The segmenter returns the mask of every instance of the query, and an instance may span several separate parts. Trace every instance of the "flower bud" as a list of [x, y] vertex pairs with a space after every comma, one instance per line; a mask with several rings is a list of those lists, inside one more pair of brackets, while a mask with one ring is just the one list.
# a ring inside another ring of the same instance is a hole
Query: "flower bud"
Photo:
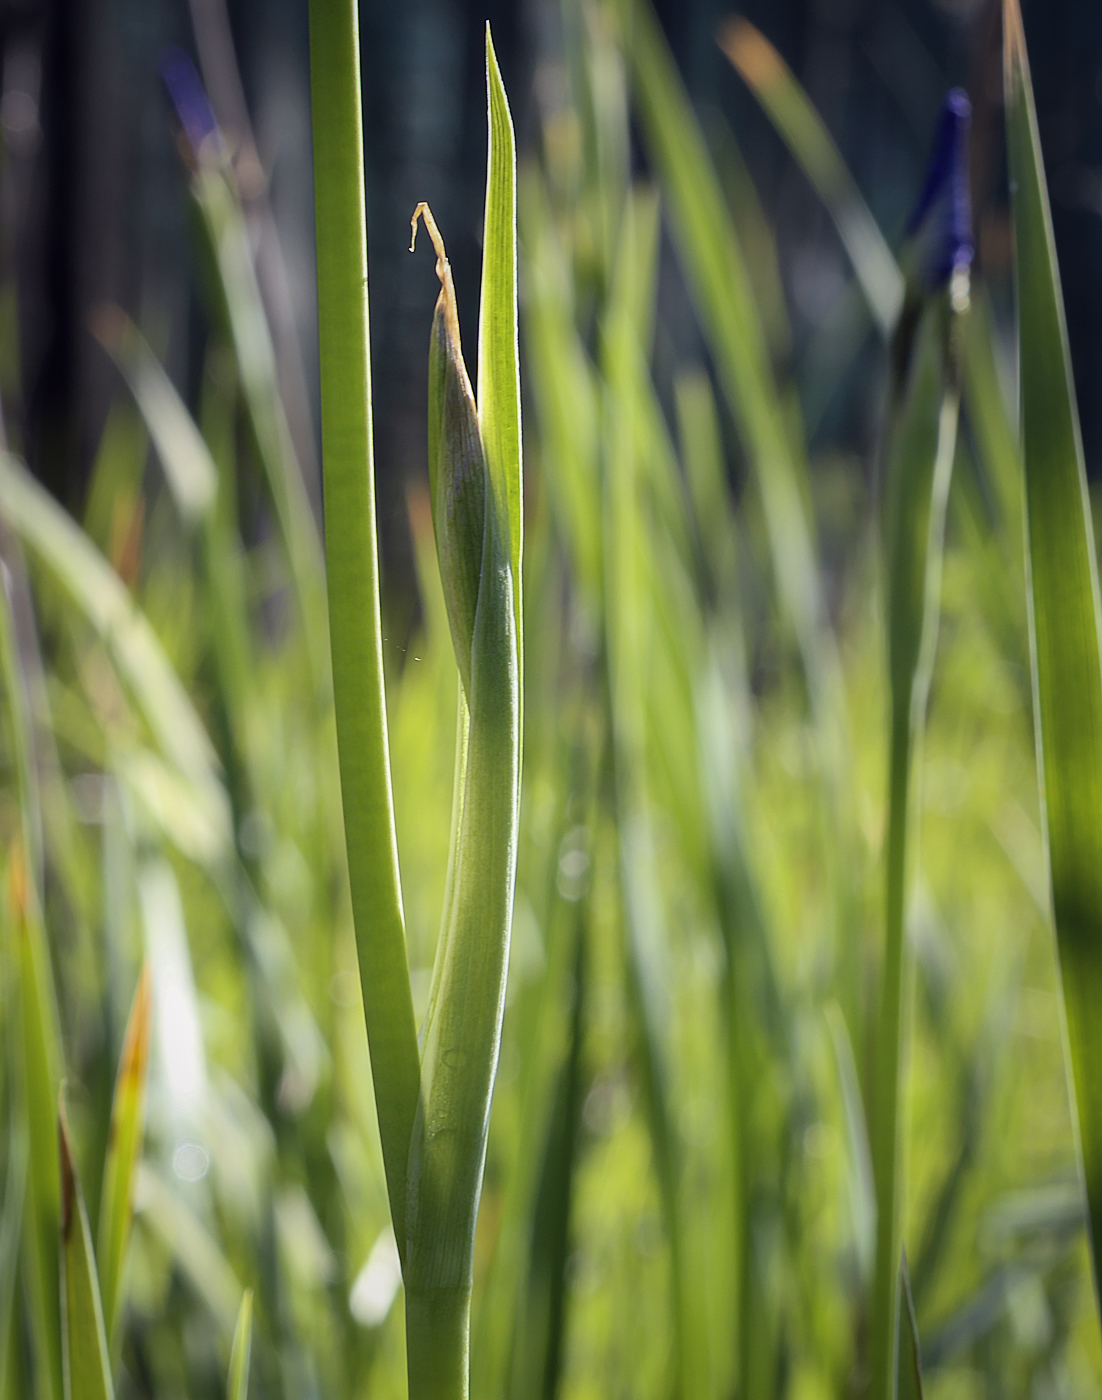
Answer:
[[441, 237], [427, 204], [418, 204], [412, 219], [414, 240], [419, 217], [423, 217], [437, 254], [437, 272], [441, 286], [434, 313], [429, 354], [429, 416], [428, 435], [430, 491], [438, 560], [453, 643], [465, 691], [470, 700], [471, 649], [483, 567], [487, 509], [494, 509], [474, 396], [462, 354], [454, 285]]
[[912, 240], [918, 276], [924, 291], [934, 291], [948, 284], [955, 301], [959, 293], [966, 298], [968, 274], [974, 251], [972, 231], [968, 163], [971, 104], [963, 89], [954, 89], [948, 95], [942, 110], [922, 193], [907, 228], [908, 237]]
[[193, 168], [209, 155], [220, 156], [223, 152], [223, 140], [210, 102], [199, 75], [191, 59], [186, 52], [175, 46], [169, 46], [162, 53], [159, 64], [160, 73], [179, 121], [180, 133], [189, 165]]

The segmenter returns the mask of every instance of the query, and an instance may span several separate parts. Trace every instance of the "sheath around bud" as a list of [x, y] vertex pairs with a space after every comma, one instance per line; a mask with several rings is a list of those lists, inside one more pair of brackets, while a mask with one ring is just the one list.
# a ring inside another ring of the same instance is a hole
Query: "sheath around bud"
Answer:
[[437, 272], [441, 286], [434, 313], [429, 354], [429, 400], [428, 443], [431, 502], [439, 568], [458, 665], [468, 701], [471, 694], [471, 654], [487, 536], [487, 510], [494, 509], [474, 396], [462, 354], [454, 286], [441, 235], [426, 204], [419, 204], [411, 221], [415, 238], [418, 217], [423, 217], [437, 254]]

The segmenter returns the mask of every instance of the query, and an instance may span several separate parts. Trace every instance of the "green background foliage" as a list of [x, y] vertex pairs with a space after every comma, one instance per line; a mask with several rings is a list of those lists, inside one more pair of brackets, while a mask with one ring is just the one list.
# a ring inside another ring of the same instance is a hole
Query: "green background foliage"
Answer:
[[[473, 1259], [471, 1393], [479, 1397], [854, 1397], [868, 1386], [876, 1237], [877, 1020], [884, 953], [891, 699], [882, 504], [869, 462], [809, 431], [771, 230], [729, 132], [700, 126], [645, 3], [564, 2], [553, 92], [517, 173], [524, 441], [524, 752], [512, 953]], [[421, 612], [413, 633], [371, 629], [371, 427], [363, 273], [343, 286], [325, 235], [363, 214], [359, 161], [341, 150], [318, 176], [320, 298], [347, 315], [347, 343], [323, 345], [323, 452], [339, 456], [345, 493], [327, 491], [328, 603], [316, 520], [285, 420], [234, 167], [212, 146], [181, 167], [218, 316], [189, 410], [134, 327], [109, 317], [96, 325], [122, 371], [80, 522], [67, 517], [12, 454], [0, 459], [0, 826], [7, 851], [0, 911], [0, 1398], [83, 1394], [64, 1377], [78, 1345], [106, 1359], [118, 1397], [224, 1396], [232, 1383], [259, 1397], [404, 1396], [401, 1178], [448, 865], [458, 674], [424, 493], [408, 500]], [[1093, 1396], [1102, 1365], [1077, 1151], [1081, 1139], [1093, 1186], [1093, 1022], [1074, 1007], [1097, 957], [1063, 896], [1098, 878], [1075, 822], [1099, 775], [1060, 739], [1089, 731], [1093, 709], [1065, 663], [1098, 680], [1094, 540], [1076, 440], [1035, 137], [1020, 87], [1011, 90], [1023, 353], [1016, 383], [1005, 287], [976, 279], [960, 333], [961, 421], [948, 489], [939, 624], [907, 842], [911, 864], [900, 931], [914, 969], [899, 1008], [899, 1217], [928, 1398]], [[894, 262], [806, 97], [742, 35], [732, 54], [838, 226], [854, 280], [829, 358], [841, 382], [862, 345], [886, 405]], [[338, 778], [338, 734], [383, 771], [379, 719], [361, 707], [368, 670], [385, 684], [395, 840]], [[372, 1077], [363, 1008], [375, 997], [408, 1080], [388, 1110]], [[513, 374], [507, 337], [484, 302], [473, 360], [474, 307], [460, 306], [477, 379]], [[671, 365], [662, 278], [683, 278], [696, 313], [698, 355]], [[145, 1107], [134, 1096], [134, 1022], [148, 996]], [[63, 1194], [56, 1139], [62, 1084], [75, 1174]], [[353, 72], [314, 93], [359, 120]], [[1046, 808], [1037, 781], [1030, 657], [1035, 656]], [[499, 271], [509, 237], [496, 210], [485, 243]], [[426, 360], [436, 282], [424, 259]], [[328, 672], [327, 621], [350, 663]], [[1049, 851], [1067, 1022], [1050, 923]], [[1060, 448], [1060, 492], [1036, 452]], [[388, 940], [393, 967], [380, 974], [374, 939]], [[118, 1157], [145, 1115], [140, 1155]], [[1068, 1097], [1067, 1038], [1081, 1097]], [[651, 175], [632, 160], [632, 122]], [[907, 1305], [899, 1356], [912, 1355]]]

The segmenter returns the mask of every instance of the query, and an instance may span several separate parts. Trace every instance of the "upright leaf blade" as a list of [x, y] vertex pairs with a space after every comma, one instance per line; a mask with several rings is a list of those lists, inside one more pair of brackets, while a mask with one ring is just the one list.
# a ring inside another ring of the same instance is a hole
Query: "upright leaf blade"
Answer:
[[252, 1329], [253, 1293], [251, 1289], [246, 1289], [243, 1295], [233, 1340], [229, 1372], [228, 1400], [246, 1400], [249, 1376]]
[[884, 238], [828, 130], [780, 54], [750, 22], [740, 16], [723, 23], [718, 37], [721, 48], [754, 92], [800, 166], [830, 212], [851, 261], [867, 303], [885, 338], [891, 334], [903, 302], [903, 277]]
[[647, 146], [667, 197], [672, 227], [696, 311], [716, 361], [721, 385], [747, 448], [762, 501], [779, 597], [799, 644], [813, 705], [825, 706], [833, 722], [839, 700], [837, 669], [824, 625], [815, 551], [803, 501], [803, 486], [769, 361], [767, 346], [753, 300], [749, 272], [701, 132], [650, 4], [643, 0], [618, 0], [635, 78], [635, 89]]
[[14, 1390], [12, 1376], [18, 1348], [18, 1334], [16, 1330], [20, 1251], [27, 1171], [26, 1133], [15, 1131], [10, 1135], [7, 1176], [0, 1219], [0, 1400], [13, 1400], [18, 1392]]
[[100, 1284], [106, 1334], [113, 1345], [123, 1310], [124, 1297], [122, 1288], [132, 1215], [136, 1168], [141, 1149], [144, 1120], [144, 1094], [149, 1051], [152, 1004], [152, 980], [148, 968], [143, 968], [128, 1022], [114, 1094], [104, 1175], [98, 1235]]
[[480, 427], [492, 481], [504, 504], [504, 515], [508, 522], [514, 608], [521, 689], [523, 697], [522, 558], [523, 481], [517, 315], [516, 154], [511, 116], [487, 22], [486, 31], [486, 60], [489, 133], [476, 393]]
[[62, 1185], [60, 1248], [61, 1297], [65, 1400], [113, 1400], [107, 1341], [87, 1213], [72, 1157], [64, 1113], [58, 1115], [58, 1138]]
[[182, 517], [189, 525], [200, 520], [214, 504], [217, 488], [217, 470], [208, 447], [170, 378], [135, 325], [118, 308], [102, 308], [92, 328], [102, 344], [115, 361], [133, 395], [160, 460], [171, 494]]
[[62, 1395], [62, 1350], [59, 1293], [58, 1252], [60, 1197], [55, 1111], [60, 1073], [61, 1053], [49, 952], [34, 896], [29, 886], [22, 852], [16, 847], [9, 857], [9, 896], [12, 908], [20, 989], [19, 1010], [21, 1036], [17, 1048], [21, 1072], [19, 1090], [26, 1122], [28, 1155], [23, 1254], [36, 1372], [40, 1379], [40, 1394], [56, 1399]]
[[1097, 1284], [1102, 1235], [1102, 1030], [1097, 1017], [1102, 993], [1102, 670], [1099, 635], [1100, 602], [1094, 543], [1054, 242], [1020, 11], [1017, 0], [1004, 0], [1004, 71], [1019, 324], [1020, 390], [1030, 586], [1030, 621], [1038, 758], [1054, 920], [1066, 1015], [1067, 1044], [1089, 1214], [1089, 1232]]
[[420, 1067], [409, 979], [390, 773], [383, 680], [373, 464], [365, 212], [357, 9], [354, 0], [311, 0], [309, 8], [326, 552], [334, 694], [350, 884], [375, 1093], [394, 1230], [402, 1256], [405, 1252], [408, 1157], [420, 1087]]
[[923, 1392], [922, 1373], [917, 1325], [911, 1291], [908, 1263], [904, 1252], [899, 1273], [899, 1330], [895, 1392], [896, 1400], [922, 1400]]

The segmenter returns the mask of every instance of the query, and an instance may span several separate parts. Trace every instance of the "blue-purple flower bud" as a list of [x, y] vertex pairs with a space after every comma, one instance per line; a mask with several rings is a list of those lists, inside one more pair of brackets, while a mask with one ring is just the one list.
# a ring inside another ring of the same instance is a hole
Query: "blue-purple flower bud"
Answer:
[[193, 161], [197, 164], [205, 150], [217, 149], [221, 141], [221, 134], [214, 113], [200, 77], [191, 59], [185, 51], [175, 46], [169, 46], [162, 53], [159, 63], [160, 74], [167, 90]]
[[936, 137], [922, 193], [907, 228], [907, 233], [913, 244], [917, 274], [925, 290], [931, 291], [951, 283], [956, 276], [966, 282], [974, 251], [972, 231], [968, 162], [971, 104], [963, 89], [954, 89], [948, 94], [940, 116]]

